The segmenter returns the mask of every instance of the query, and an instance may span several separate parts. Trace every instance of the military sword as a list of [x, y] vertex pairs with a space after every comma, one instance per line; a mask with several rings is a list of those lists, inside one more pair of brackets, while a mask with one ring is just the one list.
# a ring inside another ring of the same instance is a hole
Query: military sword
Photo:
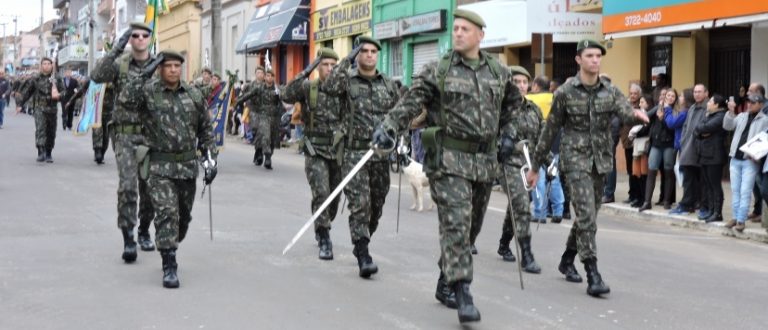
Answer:
[[397, 148], [396, 157], [397, 166], [396, 167], [398, 174], [398, 194], [396, 226], [396, 233], [400, 232], [399, 231], [400, 207], [401, 203], [402, 177], [403, 171], [401, 161], [404, 157], [407, 152], [407, 149], [404, 144], [404, 136], [401, 134], [399, 147]]
[[209, 200], [209, 219], [210, 237], [211, 242], [213, 239], [212, 218], [212, 187], [209, 187], [209, 194], [208, 192]]
[[332, 192], [328, 197], [315, 212], [312, 216], [301, 228], [294, 236], [289, 244], [283, 249], [282, 254], [284, 255], [293, 247], [298, 240], [309, 228], [319, 216], [331, 203], [336, 197], [360, 170], [373, 155], [375, 150], [372, 148], [365, 153], [361, 159], [352, 169]]
[[[509, 177], [508, 179], [506, 167], [503, 163], [501, 165], [502, 169], [502, 173], [504, 176], [504, 182], [507, 189], [506, 193], [508, 201], [508, 205], [507, 209], [510, 214], [512, 229], [514, 237], [512, 242], [515, 246], [518, 257], [522, 258], [520, 252], [520, 248], [518, 244], [519, 235], [516, 230], [516, 223], [515, 214], [513, 208], [512, 199], [508, 183]], [[524, 290], [523, 278], [521, 262], [519, 260], [517, 263], [519, 275], [521, 290]], [[524, 186], [527, 190], [527, 185], [524, 178]]]

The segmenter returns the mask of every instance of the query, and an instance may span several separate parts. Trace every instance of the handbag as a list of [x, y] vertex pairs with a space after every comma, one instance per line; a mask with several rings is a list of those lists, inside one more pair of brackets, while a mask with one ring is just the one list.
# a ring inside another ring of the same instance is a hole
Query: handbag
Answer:
[[650, 137], [645, 136], [647, 137], [636, 137], [633, 142], [633, 157], [637, 157], [645, 155], [648, 153], [650, 146]]

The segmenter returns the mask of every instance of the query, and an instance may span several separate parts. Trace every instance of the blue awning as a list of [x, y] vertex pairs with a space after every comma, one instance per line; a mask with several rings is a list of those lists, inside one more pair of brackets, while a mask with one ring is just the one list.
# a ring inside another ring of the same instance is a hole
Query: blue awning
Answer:
[[270, 4], [258, 7], [245, 32], [241, 38], [236, 48], [236, 53], [240, 54], [245, 52], [250, 53], [262, 49], [275, 47], [279, 44], [308, 44], [309, 16], [308, 0], [284, 0], [274, 2]]

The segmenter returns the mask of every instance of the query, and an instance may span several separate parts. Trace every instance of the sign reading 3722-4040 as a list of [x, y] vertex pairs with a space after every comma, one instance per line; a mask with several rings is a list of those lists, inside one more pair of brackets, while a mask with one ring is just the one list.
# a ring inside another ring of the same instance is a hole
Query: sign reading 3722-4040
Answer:
[[338, 6], [323, 9], [316, 11], [313, 15], [312, 21], [315, 41], [321, 41], [354, 34], [359, 34], [370, 30], [371, 26], [371, 1], [357, 1]]

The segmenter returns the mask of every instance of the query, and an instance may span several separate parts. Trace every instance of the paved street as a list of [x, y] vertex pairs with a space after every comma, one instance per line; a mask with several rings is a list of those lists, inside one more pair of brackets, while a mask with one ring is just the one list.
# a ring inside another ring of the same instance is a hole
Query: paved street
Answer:
[[[0, 329], [461, 329], [455, 311], [443, 307], [433, 297], [438, 271], [436, 264], [439, 252], [436, 211], [414, 212], [407, 209], [412, 200], [410, 190], [403, 189], [399, 234], [396, 229], [397, 188], [390, 191], [380, 227], [372, 239], [370, 249], [380, 271], [369, 280], [359, 279], [346, 221], [347, 209], [338, 217], [332, 231], [335, 259], [329, 262], [318, 260], [313, 234], [306, 234], [286, 256], [280, 255], [283, 248], [310, 215], [308, 186], [303, 171], [303, 157], [292, 150], [280, 149], [273, 158], [275, 170], [270, 172], [251, 163], [252, 148], [232, 138], [220, 156], [219, 174], [213, 186], [214, 241], [209, 241], [208, 198], [196, 200], [190, 232], [178, 252], [181, 289], [163, 289], [160, 255], [156, 252], [141, 252], [136, 263], [128, 265], [121, 262], [122, 240], [116, 225], [117, 176], [113, 151], [108, 152], [106, 164], [98, 167], [93, 161], [90, 134], [81, 138], [60, 130], [60, 117], [53, 164], [35, 163], [33, 117], [14, 114], [9, 106], [0, 136], [3, 160], [0, 164], [0, 319]], [[495, 191], [478, 244], [472, 291], [483, 321], [466, 329], [617, 329], [760, 329], [768, 322], [764, 304], [768, 299], [768, 245], [627, 218], [600, 216], [598, 241], [600, 270], [613, 292], [602, 300], [585, 295], [586, 284], [567, 283], [556, 269], [571, 222], [541, 225], [533, 236], [534, 252], [544, 271], [539, 275], [524, 275], [525, 291], [520, 290], [516, 263], [504, 263], [496, 253], [506, 199]]]

